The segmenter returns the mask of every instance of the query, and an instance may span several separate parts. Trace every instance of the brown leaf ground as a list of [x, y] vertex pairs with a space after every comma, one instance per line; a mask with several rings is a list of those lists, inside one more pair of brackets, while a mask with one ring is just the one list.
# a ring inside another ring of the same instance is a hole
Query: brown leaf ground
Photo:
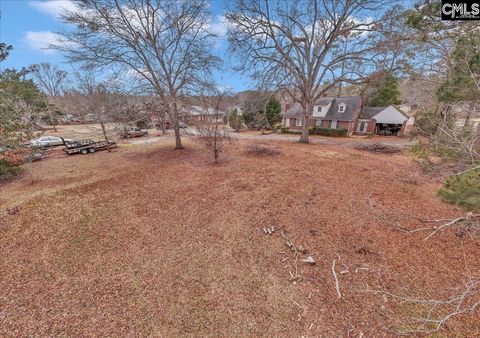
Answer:
[[[156, 144], [145, 148], [125, 145], [114, 152], [71, 157], [59, 153], [44, 161], [27, 165], [25, 176], [0, 187], [0, 336], [208, 336], [221, 337], [244, 336], [357, 336], [391, 336], [404, 327], [404, 319], [409, 314], [423, 311], [364, 290], [376, 288], [379, 276], [391, 292], [416, 297], [447, 297], [465, 278], [465, 260], [472, 272], [480, 268], [479, 242], [467, 236], [459, 238], [450, 229], [424, 242], [425, 233], [408, 234], [394, 229], [396, 225], [413, 228], [421, 225], [413, 218], [441, 218], [464, 214], [462, 210], [441, 202], [436, 195], [438, 184], [430, 181], [408, 154], [375, 154], [328, 145], [307, 145], [271, 142], [281, 152], [277, 155], [260, 157], [245, 152], [247, 141], [240, 141], [232, 148], [227, 161], [219, 165], [210, 164], [201, 146], [191, 143], [183, 151], [174, 151], [171, 144]], [[273, 225], [286, 229], [295, 242], [304, 246], [317, 262], [314, 267], [298, 263], [299, 274], [304, 278], [298, 283], [290, 283], [289, 271], [294, 271], [294, 261], [277, 232], [269, 237], [263, 234], [262, 227]], [[480, 329], [479, 311], [452, 319], [442, 333], [448, 336], [478, 336]], [[333, 259], [337, 259], [337, 272], [348, 269], [349, 273], [339, 275], [342, 299], [337, 298], [331, 267]], [[8, 216], [4, 209], [20, 205], [20, 213]]]

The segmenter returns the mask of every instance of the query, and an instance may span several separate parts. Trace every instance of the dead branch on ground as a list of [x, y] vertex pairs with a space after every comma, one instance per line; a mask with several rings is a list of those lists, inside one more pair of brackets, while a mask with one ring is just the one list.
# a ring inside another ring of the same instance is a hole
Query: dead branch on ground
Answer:
[[478, 218], [480, 214], [473, 214], [471, 211], [464, 216], [450, 219], [420, 220], [420, 222], [425, 223], [436, 223], [441, 225], [436, 225], [429, 227], [420, 228], [411, 230], [407, 230], [403, 228], [397, 228], [405, 232], [412, 233], [423, 231], [432, 231], [428, 236], [424, 238], [425, 241], [429, 239], [437, 233], [451, 226], [455, 226], [469, 230], [480, 230], [480, 222]]
[[333, 260], [332, 269], [331, 268], [335, 281], [335, 285], [337, 294], [339, 299], [342, 298], [342, 294], [341, 294], [339, 282], [337, 274], [335, 268], [336, 264], [336, 260], [335, 259]]
[[381, 287], [377, 290], [367, 290], [365, 291], [379, 294], [399, 300], [403, 304], [407, 303], [425, 307], [425, 315], [421, 317], [411, 317], [409, 321], [410, 328], [397, 332], [402, 335], [420, 333], [425, 334], [437, 332], [442, 329], [447, 322], [453, 318], [468, 313], [473, 313], [480, 305], [480, 276], [473, 276], [469, 275], [469, 279], [460, 287], [456, 289], [453, 295], [445, 299], [426, 299], [404, 296], [393, 293], [388, 290], [383, 282], [379, 280]]

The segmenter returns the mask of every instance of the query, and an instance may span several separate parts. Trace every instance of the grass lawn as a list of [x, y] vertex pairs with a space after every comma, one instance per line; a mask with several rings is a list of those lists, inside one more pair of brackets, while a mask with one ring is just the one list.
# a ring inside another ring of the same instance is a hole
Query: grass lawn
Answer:
[[[246, 152], [247, 140], [237, 141], [222, 164], [212, 165], [201, 145], [187, 140], [185, 150], [175, 151], [172, 141], [143, 145], [124, 145], [114, 151], [68, 157], [59, 150], [45, 160], [25, 165], [23, 176], [0, 186], [0, 336], [188, 336], [192, 337], [273, 336], [391, 336], [404, 325], [405, 318], [422, 310], [366, 290], [378, 289], [380, 279], [390, 292], [411, 297], [448, 297], [459, 284], [465, 281], [465, 260], [470, 271], [480, 271], [479, 242], [467, 236], [458, 237], [453, 230], [446, 230], [425, 241], [426, 232], [407, 233], [398, 230], [399, 226], [413, 228], [423, 226], [417, 219], [448, 218], [466, 214], [463, 209], [442, 202], [436, 193], [440, 185], [424, 175], [408, 153], [376, 154], [330, 145], [269, 142], [280, 154], [269, 156], [256, 156]], [[442, 332], [448, 336], [474, 336], [480, 332], [479, 311], [453, 318]], [[285, 230], [296, 244], [308, 251], [296, 261], [277, 230], [273, 235], [265, 235], [262, 228], [267, 226]], [[331, 269], [335, 259], [342, 296], [338, 299]], [[309, 254], [317, 263], [312, 266], [300, 261]], [[301, 277], [300, 281], [291, 282], [296, 269]], [[18, 206], [18, 213], [5, 212]]]

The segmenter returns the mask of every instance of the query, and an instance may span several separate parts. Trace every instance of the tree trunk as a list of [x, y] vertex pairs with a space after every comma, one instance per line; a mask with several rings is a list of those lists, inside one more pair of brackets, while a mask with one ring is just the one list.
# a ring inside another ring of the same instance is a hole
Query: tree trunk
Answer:
[[299, 142], [300, 143], [309, 143], [309, 120], [310, 108], [310, 104], [307, 102], [306, 101], [305, 108], [305, 109], [303, 117], [303, 123], [301, 136]]
[[44, 96], [44, 101], [47, 108], [48, 113], [49, 115], [49, 119], [52, 126], [54, 130], [54, 132], [57, 132], [57, 129], [53, 117], [50, 106], [49, 105], [48, 100], [46, 96]]
[[179, 116], [177, 103], [174, 100], [173, 104], [174, 118], [173, 120], [174, 124], [175, 138], [176, 144], [175, 149], [183, 149], [183, 147], [181, 141], [180, 131], [179, 124]]
[[107, 151], [110, 152], [111, 152], [109, 141], [105, 126], [103, 122], [100, 122], [101, 130], [102, 128], [102, 133], [106, 142], [107, 142]]
[[165, 112], [161, 114], [161, 123], [162, 135], [166, 135], [166, 114]]

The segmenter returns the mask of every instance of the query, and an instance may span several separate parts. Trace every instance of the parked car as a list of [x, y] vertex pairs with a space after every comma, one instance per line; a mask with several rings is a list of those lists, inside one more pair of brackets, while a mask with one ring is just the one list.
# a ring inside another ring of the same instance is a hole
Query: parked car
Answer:
[[122, 137], [127, 138], [136, 137], [140, 137], [145, 136], [149, 133], [147, 132], [149, 131], [145, 130], [139, 128], [133, 127], [131, 128], [129, 128], [122, 133]]
[[[36, 139], [30, 141], [30, 145], [36, 147], [43, 147], [41, 148], [56, 146], [63, 145], [64, 143], [62, 138], [61, 137], [51, 136], [43, 136]], [[63, 139], [66, 141], [73, 141], [70, 139]]]

